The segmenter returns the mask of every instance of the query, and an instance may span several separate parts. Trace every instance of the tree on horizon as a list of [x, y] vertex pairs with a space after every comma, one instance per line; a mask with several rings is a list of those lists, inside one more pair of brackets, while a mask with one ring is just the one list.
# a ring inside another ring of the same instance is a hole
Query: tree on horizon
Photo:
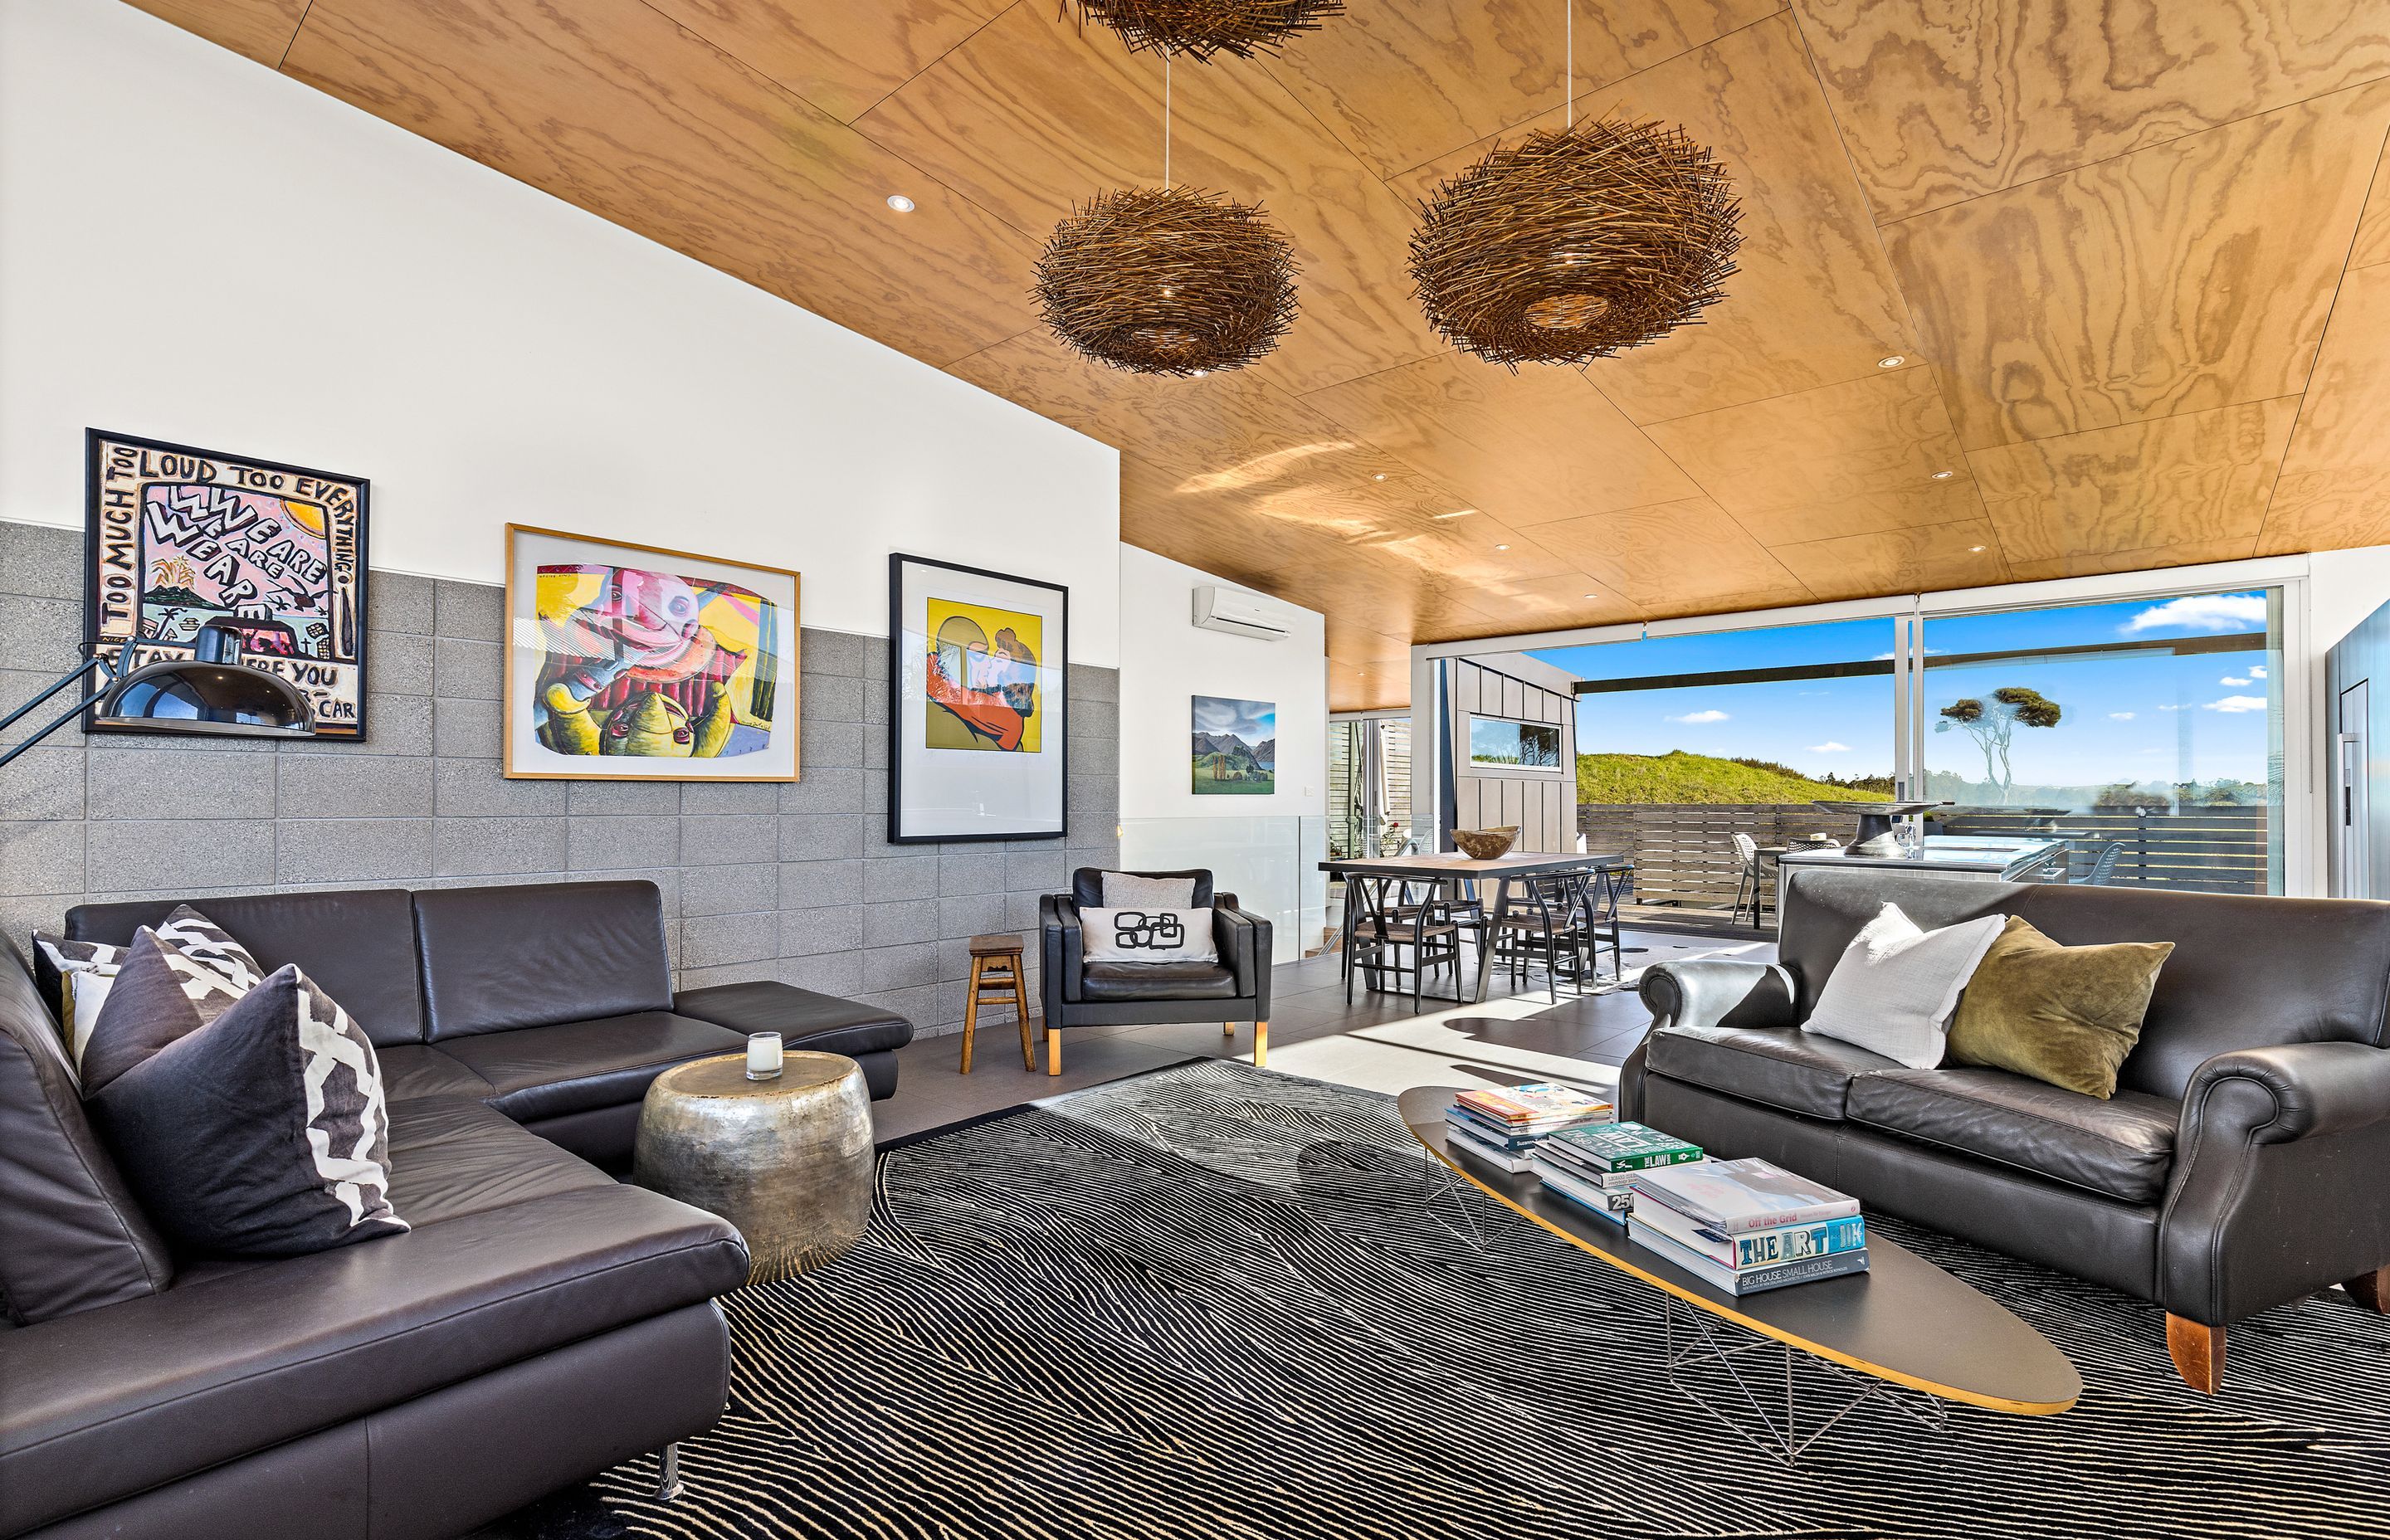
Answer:
[[2014, 776], [2011, 760], [2011, 742], [2015, 727], [2054, 728], [2062, 720], [2063, 707], [2028, 687], [2008, 687], [1993, 690], [1990, 703], [1970, 696], [1941, 709], [1934, 731], [1943, 734], [1956, 725], [1974, 738], [1985, 760], [1987, 783], [1998, 788], [2003, 805], [2011, 801]]

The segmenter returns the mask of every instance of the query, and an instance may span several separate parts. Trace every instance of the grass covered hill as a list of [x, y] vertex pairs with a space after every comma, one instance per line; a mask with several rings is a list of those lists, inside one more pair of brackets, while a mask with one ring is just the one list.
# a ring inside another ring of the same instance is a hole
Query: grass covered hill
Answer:
[[1587, 804], [1650, 803], [1802, 803], [1816, 800], [1890, 800], [1885, 790], [1811, 780], [1780, 764], [1718, 758], [1679, 751], [1655, 756], [1612, 753], [1582, 754], [1577, 759], [1578, 801]]

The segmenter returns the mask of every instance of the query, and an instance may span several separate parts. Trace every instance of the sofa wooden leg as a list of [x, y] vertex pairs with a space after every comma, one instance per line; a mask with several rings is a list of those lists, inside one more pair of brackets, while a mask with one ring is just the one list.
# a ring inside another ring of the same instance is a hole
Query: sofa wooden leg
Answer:
[[1268, 1021], [1263, 1020], [1255, 1022], [1253, 1064], [1257, 1067], [1266, 1067], [1268, 1037]]
[[1224, 1023], [1224, 1035], [1232, 1037], [1236, 1031], [1236, 1023], [1232, 1021]]
[[2192, 1388], [2205, 1394], [2215, 1394], [2219, 1388], [2226, 1350], [2226, 1330], [2222, 1326], [2207, 1327], [2170, 1314], [2166, 1319], [2167, 1346], [2180, 1378]]
[[1059, 1030], [1049, 1024], [1045, 1031], [1047, 1052], [1047, 1073], [1051, 1076], [1061, 1075], [1061, 1046]]
[[2354, 1301], [2377, 1314], [2390, 1315], [2390, 1264], [2345, 1282], [2342, 1286]]

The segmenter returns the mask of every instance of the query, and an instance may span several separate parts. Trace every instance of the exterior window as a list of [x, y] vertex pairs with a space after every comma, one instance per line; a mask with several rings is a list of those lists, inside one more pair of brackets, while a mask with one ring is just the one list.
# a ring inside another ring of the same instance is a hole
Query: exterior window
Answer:
[[1561, 769], [1561, 736], [1558, 726], [1473, 716], [1471, 725], [1471, 757], [1472, 764], [1534, 768]]

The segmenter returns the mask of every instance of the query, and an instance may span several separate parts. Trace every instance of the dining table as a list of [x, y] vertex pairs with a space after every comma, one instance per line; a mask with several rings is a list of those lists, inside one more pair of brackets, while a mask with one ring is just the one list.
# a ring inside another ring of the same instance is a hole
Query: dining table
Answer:
[[[1485, 999], [1490, 981], [1492, 952], [1509, 909], [1510, 885], [1513, 879], [1557, 873], [1633, 871], [1633, 858], [1625, 853], [1516, 853], [1490, 858], [1472, 857], [1459, 853], [1420, 853], [1373, 857], [1333, 858], [1320, 862], [1319, 869], [1335, 879], [1383, 879], [1453, 886], [1472, 882], [1489, 883], [1492, 892], [1479, 945], [1474, 993], [1468, 997], [1478, 1004]], [[1343, 944], [1350, 951], [1353, 942], [1357, 906], [1348, 899], [1344, 906]]]

